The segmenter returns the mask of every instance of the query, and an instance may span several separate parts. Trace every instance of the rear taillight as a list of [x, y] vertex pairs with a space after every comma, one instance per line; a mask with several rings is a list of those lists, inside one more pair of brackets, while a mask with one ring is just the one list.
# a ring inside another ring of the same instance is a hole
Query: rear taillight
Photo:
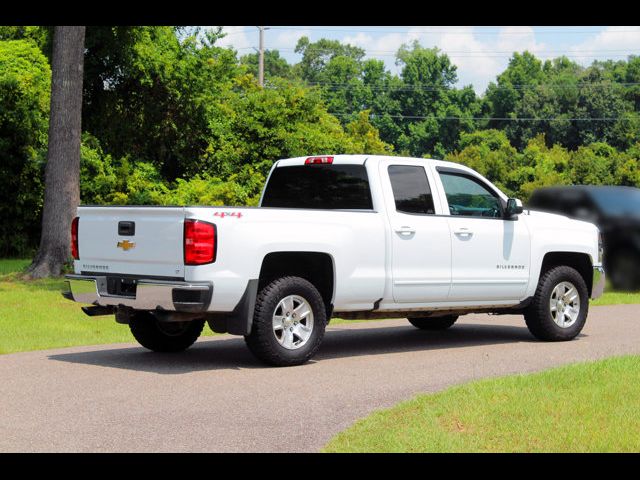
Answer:
[[215, 224], [197, 220], [186, 219], [184, 223], [184, 261], [185, 265], [200, 265], [214, 262], [216, 255], [216, 228]]
[[79, 259], [78, 229], [79, 221], [79, 217], [75, 217], [72, 221], [71, 228], [71, 252], [74, 259], [77, 260]]
[[332, 164], [334, 156], [317, 156], [315, 157], [308, 157], [305, 161], [305, 165], [312, 164]]

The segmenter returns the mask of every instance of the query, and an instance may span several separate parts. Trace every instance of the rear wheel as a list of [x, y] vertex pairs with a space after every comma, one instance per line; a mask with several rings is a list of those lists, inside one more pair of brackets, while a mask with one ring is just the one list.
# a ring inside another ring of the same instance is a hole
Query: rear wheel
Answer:
[[251, 333], [244, 338], [252, 354], [261, 360], [271, 365], [282, 366], [298, 365], [306, 362], [315, 354], [323, 338], [327, 321], [325, 305], [319, 291], [308, 281], [299, 277], [283, 277], [273, 281], [263, 288], [257, 297]]
[[143, 347], [156, 352], [176, 352], [185, 350], [193, 344], [198, 338], [203, 330], [204, 320], [195, 320], [183, 322], [160, 322], [151, 312], [141, 311], [131, 316], [129, 323], [130, 330], [135, 338]]
[[458, 315], [446, 315], [448, 316], [433, 317], [408, 318], [410, 323], [417, 328], [424, 330], [444, 330], [449, 328], [454, 325], [458, 318]]
[[570, 340], [577, 336], [585, 325], [588, 311], [588, 290], [585, 282], [581, 275], [573, 268], [566, 266], [558, 266], [549, 270], [541, 277], [534, 297], [530, 305], [525, 311], [525, 321], [530, 331], [536, 338], [546, 341], [563, 341]]

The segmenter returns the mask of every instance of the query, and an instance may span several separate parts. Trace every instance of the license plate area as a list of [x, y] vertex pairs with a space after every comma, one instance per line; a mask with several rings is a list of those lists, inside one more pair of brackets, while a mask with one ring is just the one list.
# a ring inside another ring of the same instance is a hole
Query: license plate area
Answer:
[[137, 280], [133, 279], [118, 277], [106, 277], [106, 286], [107, 294], [111, 296], [127, 297], [132, 298], [136, 297], [137, 284]]

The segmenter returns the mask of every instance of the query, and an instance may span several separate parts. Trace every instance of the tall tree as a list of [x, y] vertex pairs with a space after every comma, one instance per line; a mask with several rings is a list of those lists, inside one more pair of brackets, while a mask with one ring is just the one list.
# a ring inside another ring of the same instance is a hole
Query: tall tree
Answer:
[[359, 63], [365, 55], [365, 50], [359, 47], [348, 44], [343, 44], [336, 40], [322, 39], [315, 42], [311, 43], [308, 37], [304, 36], [299, 39], [294, 52], [302, 55], [302, 59], [294, 68], [297, 74], [304, 80], [314, 83], [323, 81], [323, 73], [329, 62], [334, 58], [338, 56], [342, 56], [350, 58]]
[[79, 202], [79, 178], [83, 68], [85, 26], [55, 26], [53, 40], [51, 97], [47, 160], [45, 172], [45, 190], [40, 247], [27, 272], [32, 278], [40, 278], [59, 274], [70, 253], [70, 226]]
[[457, 68], [446, 54], [440, 52], [438, 48], [425, 48], [415, 41], [408, 45], [402, 45], [398, 51], [396, 64], [402, 68], [401, 73], [404, 88], [393, 91], [393, 96], [399, 103], [402, 115], [424, 117], [424, 119], [405, 121], [402, 125], [403, 131], [394, 144], [401, 153], [406, 152], [413, 156], [435, 156], [440, 158], [457, 147], [459, 136], [462, 131], [473, 131], [474, 123], [469, 117], [475, 117], [479, 106], [473, 89], [469, 87], [459, 90], [454, 89], [457, 79]]

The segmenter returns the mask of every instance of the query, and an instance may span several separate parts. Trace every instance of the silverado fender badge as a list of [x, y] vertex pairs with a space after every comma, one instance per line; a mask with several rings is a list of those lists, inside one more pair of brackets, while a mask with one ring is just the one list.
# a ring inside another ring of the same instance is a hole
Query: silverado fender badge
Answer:
[[117, 248], [121, 248], [125, 251], [129, 250], [135, 247], [136, 244], [127, 240], [125, 240], [117, 243]]

